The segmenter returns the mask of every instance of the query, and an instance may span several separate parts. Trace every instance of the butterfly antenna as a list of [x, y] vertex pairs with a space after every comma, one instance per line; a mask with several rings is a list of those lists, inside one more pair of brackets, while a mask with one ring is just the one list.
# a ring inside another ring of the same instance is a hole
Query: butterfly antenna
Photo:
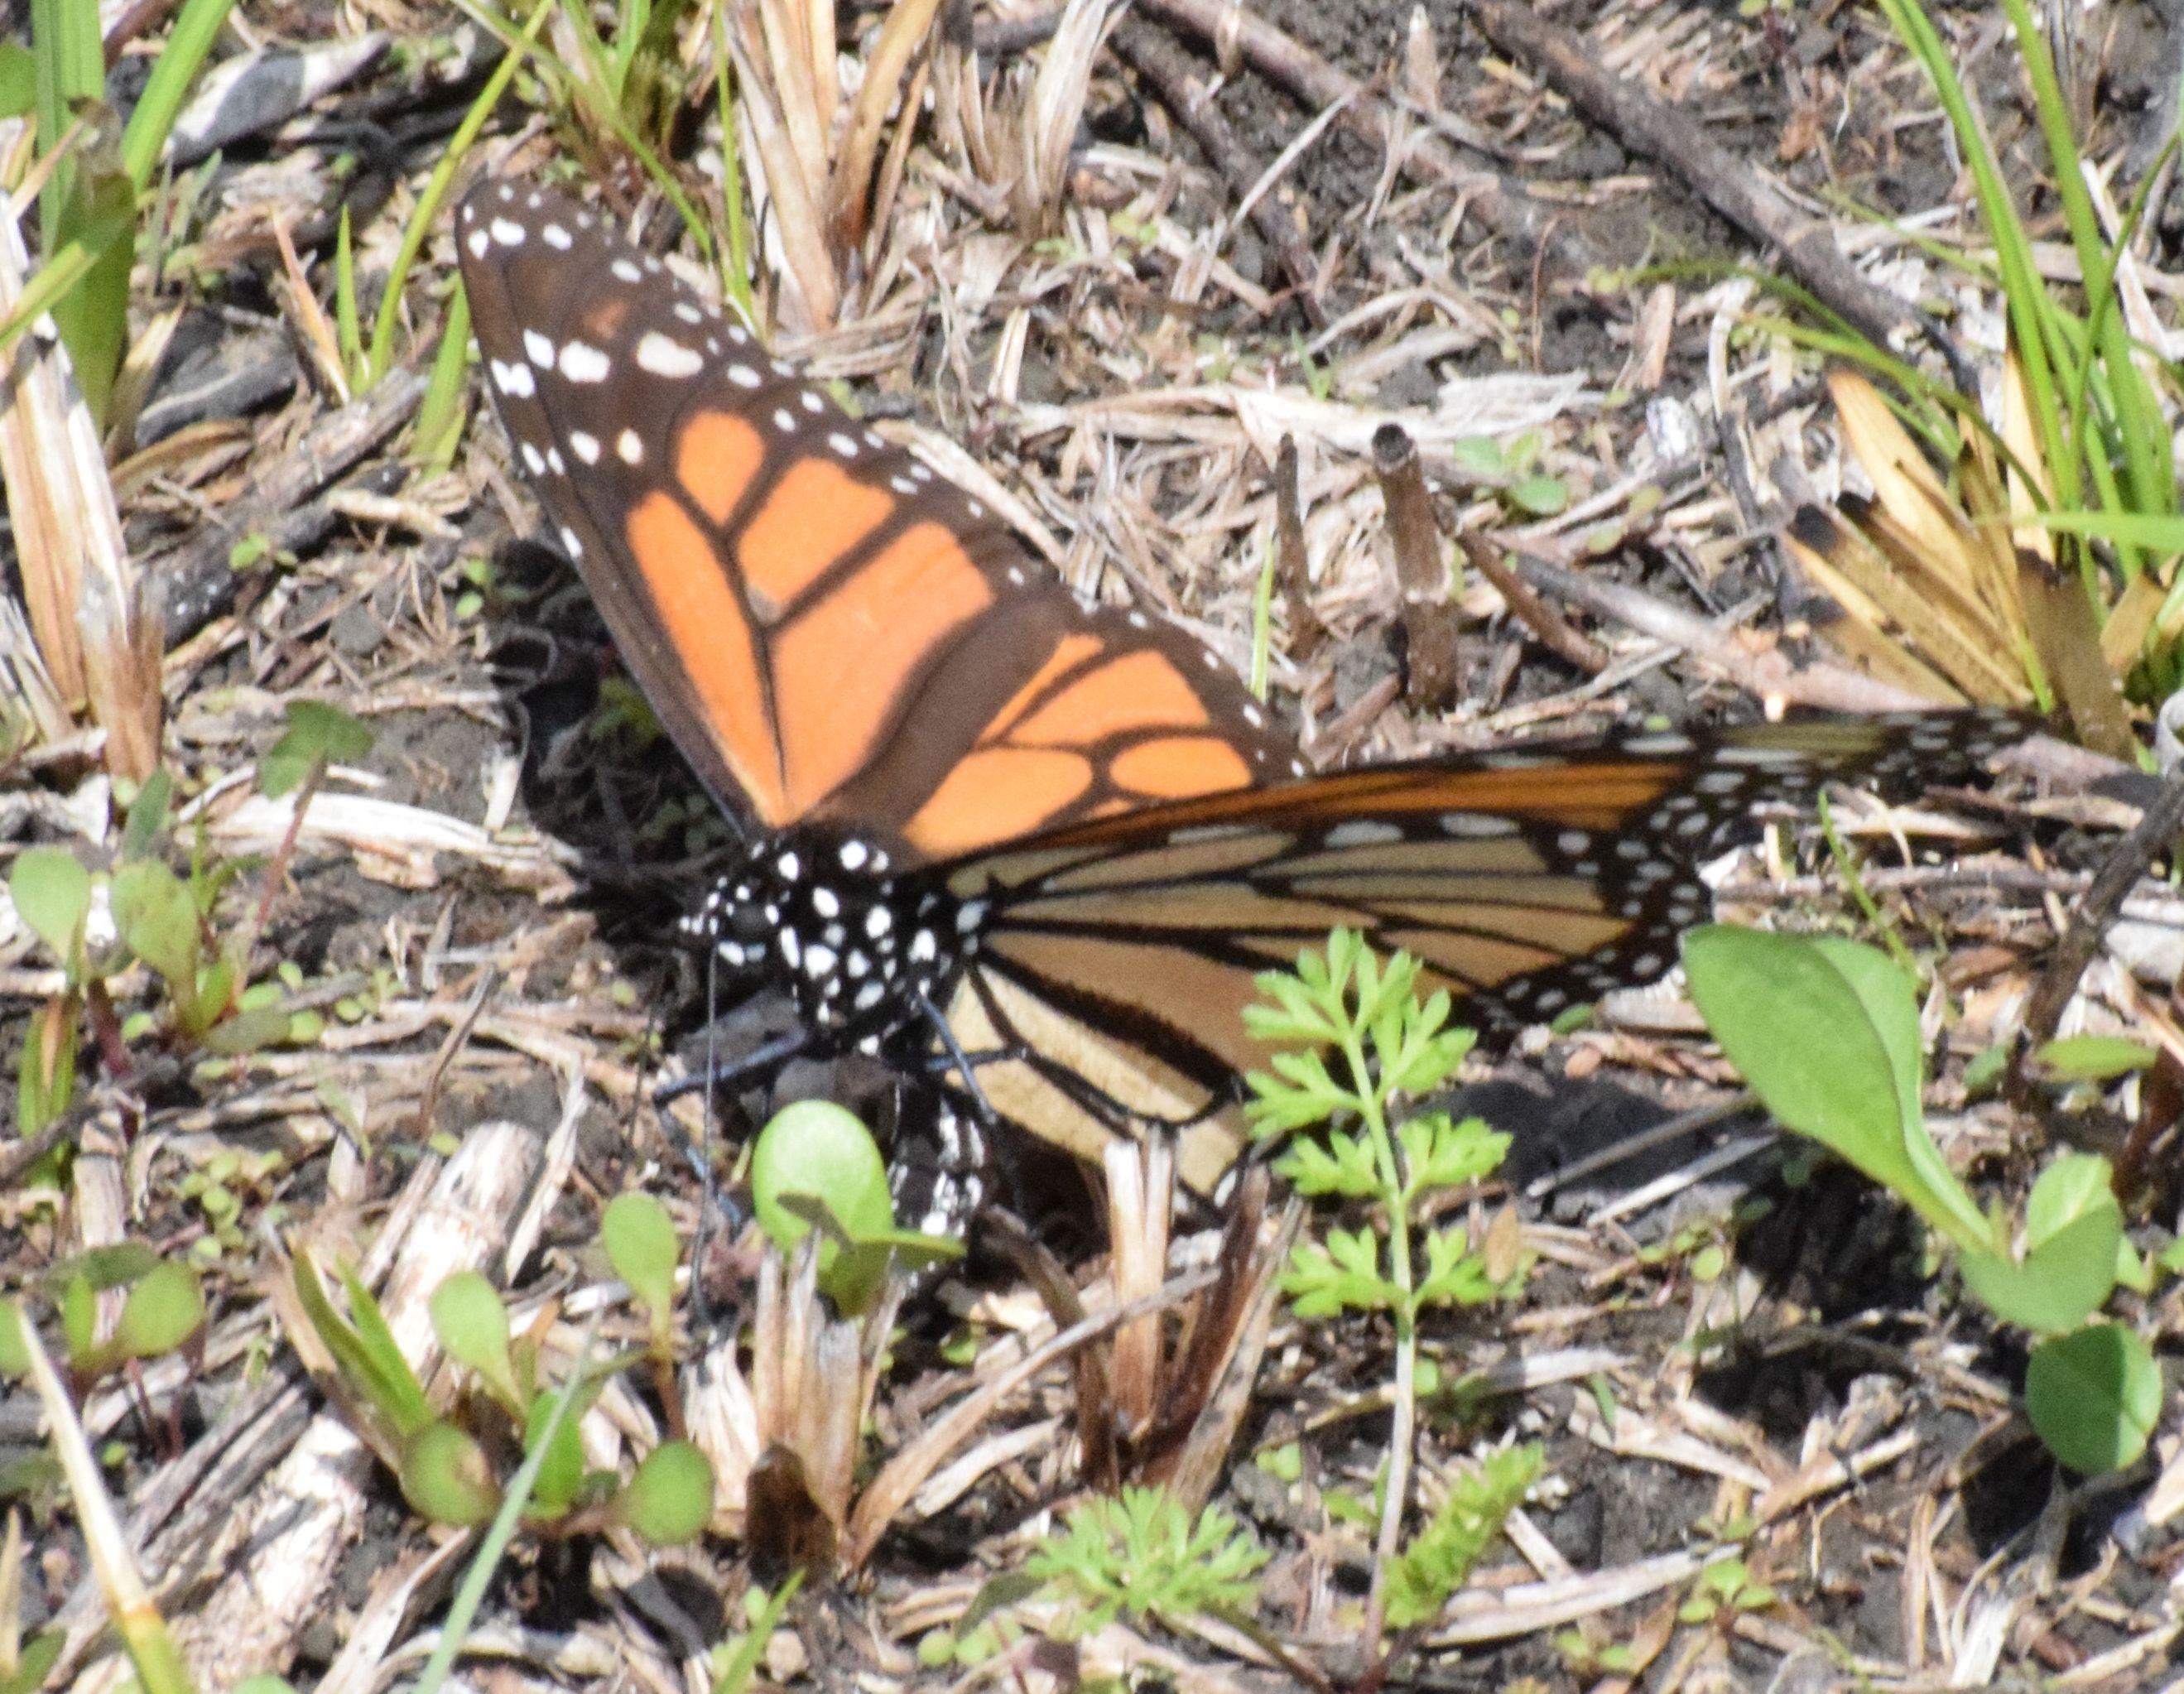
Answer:
[[[710, 1310], [704, 1273], [713, 1222], [722, 1199], [716, 1173], [714, 1154], [714, 1090], [708, 1085], [703, 1095], [699, 1146], [701, 1203], [694, 1236], [691, 1256], [693, 1309], [701, 1326], [710, 1328]], [[706, 1042], [705, 1070], [709, 1081], [716, 1068], [718, 1034], [717, 982], [720, 954], [716, 945], [706, 949], [705, 990]]]

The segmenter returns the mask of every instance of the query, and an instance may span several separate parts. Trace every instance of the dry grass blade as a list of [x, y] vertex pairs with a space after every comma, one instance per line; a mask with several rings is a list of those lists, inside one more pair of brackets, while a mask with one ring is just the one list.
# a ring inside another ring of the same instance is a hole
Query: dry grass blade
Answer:
[[[1156, 1137], [1143, 1144], [1117, 1140], [1105, 1150], [1114, 1304], [1128, 1306], [1157, 1290], [1165, 1274], [1174, 1199], [1174, 1161], [1172, 1144]], [[1162, 1320], [1156, 1314], [1132, 1319], [1117, 1329], [1112, 1344], [1110, 1379], [1117, 1419], [1128, 1429], [1141, 1429], [1151, 1417], [1159, 1386]]]
[[868, 1557], [891, 1523], [933, 1474], [1008, 1397], [1030, 1379], [1117, 1325], [1145, 1312], [1156, 1312], [1189, 1298], [1208, 1285], [1212, 1278], [1200, 1272], [1174, 1279], [1147, 1299], [1128, 1307], [1089, 1314], [1005, 1367], [979, 1379], [975, 1388], [931, 1423], [916, 1441], [894, 1453], [860, 1496], [843, 1544], [843, 1563], [853, 1569]]
[[[1847, 615], [1829, 634], [1880, 677], [1944, 701], [2023, 705], [2034, 697], [2034, 675], [2051, 684], [2086, 744], [2126, 758], [2135, 744], [2117, 687], [2119, 663], [2127, 663], [2158, 603], [2142, 595], [2120, 632], [2123, 644], [2106, 645], [2085, 586], [2036, 515], [2054, 503], [2020, 360], [2013, 354], [2004, 360], [2000, 445], [1978, 427], [1965, 428], [1953, 491], [1946, 487], [1869, 382], [1847, 371], [1829, 378], [1847, 445], [1875, 487], [1870, 502], [1846, 494], [1834, 510], [1802, 510], [1786, 539], [1791, 553]], [[2070, 559], [2079, 555], [2079, 543], [2064, 541]]]
[[1975, 517], [1951, 495], [1871, 384], [1852, 372], [1837, 371], [1829, 379], [1847, 447], [1875, 486], [1871, 502], [1846, 495], [1836, 510], [1804, 509], [1786, 537], [1789, 549], [1816, 582], [1843, 605], [1847, 621], [1829, 630], [1831, 638], [1888, 681], [1944, 702], [2023, 705], [2031, 698], [2020, 656], [2030, 650], [2013, 568], [1997, 571], [1992, 546]]
[[1250, 1407], [1274, 1309], [1279, 1273], [1287, 1263], [1303, 1216], [1301, 1201], [1289, 1197], [1270, 1234], [1262, 1229], [1270, 1182], [1264, 1167], [1254, 1166], [1243, 1180], [1223, 1242], [1217, 1283], [1192, 1310], [1190, 1329], [1163, 1410], [1181, 1440], [1153, 1460], [1155, 1473], [1188, 1510], [1195, 1513], [1205, 1506], [1229, 1459], [1238, 1431]]
[[32, 1324], [25, 1320], [18, 1326], [32, 1386], [43, 1409], [53, 1444], [76, 1511], [77, 1521], [109, 1611], [144, 1686], [169, 1691], [189, 1690], [192, 1684], [142, 1579], [81, 1424]]
[[[832, 328], [844, 307], [844, 272], [872, 227], [888, 227], [893, 190], [900, 181], [903, 141], [922, 104], [924, 72], [909, 73], [930, 34], [939, 0], [896, 0], [871, 48], [857, 94], [846, 114], [842, 111], [834, 10], [829, 0], [814, 0], [800, 8], [791, 0], [744, 0], [737, 8], [731, 37], [743, 98], [738, 103], [749, 145], [744, 149], [754, 203], [770, 210], [767, 229], [784, 262], [795, 309], [788, 315], [800, 331]], [[900, 114], [897, 142], [881, 170], [881, 140], [890, 109]]]
[[0, 593], [0, 751], [11, 755], [31, 743], [48, 744], [60, 741], [71, 729], [71, 721], [27, 622], [23, 605], [12, 597]]
[[[106, 761], [114, 776], [141, 782], [158, 763], [163, 710], [160, 681], [161, 632], [123, 541], [120, 516], [95, 426], [70, 373], [68, 360], [47, 320], [16, 342], [0, 380], [0, 477], [3, 477], [25, 601], [45, 669], [64, 702], [87, 697], [95, 719], [108, 733]], [[15, 221], [0, 216], [0, 317], [21, 298], [29, 260]]]
[[[722, 1477], [727, 1496], [744, 1498], [744, 1535], [762, 1569], [829, 1569], [850, 1515], [861, 1436], [878, 1390], [882, 1356], [904, 1284], [894, 1275], [876, 1307], [858, 1320], [831, 1317], [816, 1289], [819, 1238], [815, 1232], [785, 1267], [778, 1251], [768, 1251], [761, 1265], [752, 1331], [752, 1361], [747, 1395], [738, 1378], [723, 1378], [722, 1403], [700, 1423], [701, 1437], [732, 1463]], [[736, 1468], [741, 1453], [756, 1454], [746, 1465]]]
[[[884, 203], [872, 203], [874, 167], [885, 117], [903, 92], [900, 86], [912, 60], [928, 37], [939, 0], [897, 0], [866, 63], [864, 75], [833, 170], [830, 195], [830, 223], [837, 254], [846, 255], [859, 246], [872, 223], [885, 227], [890, 209]], [[918, 88], [914, 85], [900, 103], [904, 125], [914, 120]]]
[[1061, 220], [1062, 189], [1072, 147], [1083, 116], [1094, 60], [1110, 21], [1106, 0], [1069, 0], [1019, 115], [1020, 172], [1012, 186], [1013, 207], [1019, 231], [1034, 237], [1053, 232]]
[[[2111, 658], [2076, 562], [2084, 557], [2085, 542], [2081, 537], [2058, 537], [2036, 520], [2039, 511], [2054, 506], [2053, 479], [2047, 465], [2021, 361], [2011, 355], [2003, 365], [2002, 440], [2011, 458], [1997, 484], [2007, 495], [2007, 525], [1998, 518], [1992, 529], [2008, 537], [2023, 617], [2034, 649], [2084, 745], [2120, 759], [2134, 759], [2137, 745], [2120, 690], [2120, 678], [2138, 650], [2136, 644]], [[1971, 443], [1983, 455], [1989, 488], [1997, 485], [1992, 469], [1992, 449], [1976, 435]]]
[[[750, 0], [737, 10], [731, 40], [741, 97], [737, 108], [746, 130], [745, 159], [754, 207], [767, 214], [766, 226], [781, 256], [796, 327], [814, 331], [832, 326], [840, 309], [841, 293], [823, 215], [828, 171], [811, 33], [782, 0]], [[833, 87], [831, 52], [824, 64], [827, 87]]]

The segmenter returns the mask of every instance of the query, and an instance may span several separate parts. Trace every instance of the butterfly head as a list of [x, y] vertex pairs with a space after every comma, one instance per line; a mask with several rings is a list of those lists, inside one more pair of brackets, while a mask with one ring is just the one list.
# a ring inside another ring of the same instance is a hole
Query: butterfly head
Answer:
[[790, 839], [775, 838], [755, 843], [740, 865], [720, 878], [685, 928], [711, 948], [733, 978], [792, 984], [808, 1026], [843, 1046], [876, 1041], [916, 1016], [951, 977], [966, 947], [959, 906], [928, 878], [897, 878], [886, 850], [853, 836], [835, 839], [806, 828]]

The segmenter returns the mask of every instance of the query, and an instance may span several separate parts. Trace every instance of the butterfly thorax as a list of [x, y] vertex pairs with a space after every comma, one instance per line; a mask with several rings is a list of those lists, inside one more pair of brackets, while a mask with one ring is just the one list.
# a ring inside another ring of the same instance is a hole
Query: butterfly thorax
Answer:
[[961, 909], [944, 889], [925, 878], [898, 876], [885, 850], [854, 837], [832, 839], [803, 830], [755, 840], [740, 863], [722, 876], [684, 927], [710, 945], [732, 978], [768, 981], [792, 989], [807, 1027], [833, 1048], [862, 1045], [868, 1050], [920, 1016], [956, 974], [964, 952], [976, 939], [961, 933]]

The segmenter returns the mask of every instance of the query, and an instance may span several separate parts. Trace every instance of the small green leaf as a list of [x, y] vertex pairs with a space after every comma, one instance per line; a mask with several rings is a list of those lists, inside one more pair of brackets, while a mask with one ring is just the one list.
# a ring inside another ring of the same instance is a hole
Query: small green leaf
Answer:
[[13, 1300], [0, 1301], [0, 1376], [19, 1377], [28, 1371], [30, 1361], [22, 1331], [23, 1318], [20, 1304]]
[[[797, 1192], [822, 1200], [853, 1241], [893, 1229], [894, 1221], [884, 1161], [869, 1131], [853, 1113], [827, 1101], [802, 1101], [783, 1109], [762, 1129], [752, 1151], [751, 1171], [754, 1210], [766, 1234], [785, 1253], [800, 1242], [811, 1226], [782, 1204], [783, 1195]], [[822, 1267], [830, 1257], [822, 1251]]]
[[1281, 1278], [1281, 1287], [1292, 1296], [1298, 1316], [1307, 1318], [1332, 1316], [1343, 1310], [1369, 1311], [1393, 1307], [1399, 1292], [1380, 1273], [1378, 1241], [1368, 1230], [1330, 1229], [1325, 1248], [1308, 1241], [1298, 1243]]
[[96, 1346], [97, 1331], [96, 1292], [92, 1279], [80, 1273], [64, 1277], [59, 1284], [56, 1301], [67, 1354], [72, 1364], [80, 1364], [90, 1358]]
[[1682, 946], [1693, 999], [1724, 1050], [1783, 1126], [1819, 1141], [1911, 1205], [1928, 1223], [1964, 1249], [1996, 1254], [2002, 1247], [1994, 1224], [1980, 1212], [1925, 1129], [1920, 1097], [1923, 1069], [1917, 1007], [1908, 979], [1879, 950], [1838, 938], [1787, 936], [1714, 924], [1690, 932]]
[[1960, 1269], [1968, 1288], [1999, 1318], [2041, 1334], [2054, 1334], [2074, 1328], [2104, 1304], [2114, 1284], [2122, 1229], [2120, 1212], [2111, 1202], [2108, 1207], [2089, 1209], [2053, 1231], [2020, 1262], [1999, 1255], [1967, 1250], [1960, 1257]]
[[664, 1333], [672, 1311], [674, 1280], [680, 1251], [672, 1223], [660, 1202], [642, 1193], [625, 1192], [610, 1203], [602, 1220], [601, 1239], [611, 1266], [650, 1316], [656, 1333]]
[[259, 788], [267, 798], [277, 798], [301, 786], [313, 768], [359, 761], [370, 754], [374, 738], [369, 727], [347, 713], [318, 701], [291, 701], [286, 709], [288, 728], [260, 760]]
[[12, 1668], [0, 1671], [0, 1694], [38, 1694], [67, 1641], [65, 1630], [47, 1629], [34, 1635], [21, 1643]]
[[36, 109], [37, 83], [36, 61], [31, 49], [18, 41], [0, 42], [0, 120], [25, 117]]
[[[19, 1071], [17, 1129], [25, 1139], [39, 1135], [65, 1112], [73, 1096], [78, 1056], [77, 1031], [82, 1007], [81, 993], [71, 990], [53, 997], [33, 1011], [25, 1028]], [[25, 1179], [37, 1182], [53, 1173], [35, 1166]]]
[[308, 1256], [299, 1254], [293, 1262], [291, 1281], [306, 1316], [343, 1376], [365, 1396], [398, 1437], [409, 1438], [433, 1421], [421, 1385], [395, 1344], [375, 1301], [353, 1274], [343, 1269], [343, 1279], [356, 1321], [351, 1323], [332, 1306], [315, 1265]]
[[1429, 1113], [1406, 1121], [1398, 1128], [1398, 1140], [1403, 1150], [1411, 1187], [1418, 1193], [1455, 1188], [1485, 1179], [1500, 1168], [1512, 1144], [1509, 1135], [1491, 1130], [1483, 1120], [1474, 1117], [1453, 1124], [1445, 1113]]
[[[219, 1018], [203, 1031], [198, 1039], [205, 1050], [221, 1055], [250, 1054], [291, 1041], [294, 1025], [290, 1014], [280, 1006], [260, 1006], [236, 1011], [231, 1016]], [[202, 1005], [214, 1004], [209, 993]]]
[[149, 857], [170, 821], [173, 781], [164, 766], [158, 766], [147, 777], [130, 806], [120, 847], [120, 858], [124, 862]]
[[1498, 479], [1507, 473], [1508, 460], [1499, 443], [1487, 437], [1464, 437], [1450, 443], [1449, 454], [1456, 467], [1475, 478], [1485, 480]]
[[1569, 503], [1569, 491], [1567, 483], [1558, 477], [1530, 475], [1513, 482], [1507, 490], [1510, 503], [1524, 513], [1537, 516], [1554, 516], [1564, 510]]
[[[528, 1515], [548, 1522], [565, 1515], [575, 1504], [584, 1483], [585, 1464], [580, 1435], [581, 1418], [598, 1396], [601, 1385], [595, 1381], [581, 1385], [567, 1414], [560, 1420], [535, 1478]], [[558, 1396], [542, 1392], [533, 1400], [526, 1422], [526, 1448], [527, 1453], [546, 1428]]]
[[504, 1407], [514, 1413], [521, 1411], [523, 1396], [519, 1390], [510, 1351], [510, 1331], [507, 1313], [499, 1292], [486, 1277], [474, 1270], [454, 1273], [435, 1290], [430, 1303], [430, 1315], [436, 1335], [447, 1354], [477, 1374]]
[[2025, 1392], [2025, 1413], [2043, 1441], [2061, 1463], [2086, 1475], [2098, 1475], [2136, 1463], [2159, 1418], [2164, 1392], [2161, 1371], [2142, 1338], [2117, 1324], [2102, 1323], [2046, 1339], [2036, 1345], [2029, 1358]]
[[81, 967], [81, 932], [90, 909], [92, 887], [91, 875], [72, 854], [55, 846], [34, 846], [17, 855], [9, 874], [9, 894], [20, 917], [72, 973]]
[[1417, 1284], [1414, 1298], [1420, 1306], [1472, 1306], [1493, 1301], [1501, 1290], [1487, 1272], [1484, 1260], [1469, 1251], [1468, 1232], [1460, 1226], [1434, 1229], [1424, 1237], [1426, 1270]]
[[654, 1546], [681, 1545], [695, 1540], [709, 1523], [713, 1506], [714, 1480], [711, 1467], [703, 1452], [687, 1441], [668, 1441], [649, 1453], [615, 1503], [616, 1516]]
[[1364, 1136], [1334, 1131], [1321, 1138], [1295, 1138], [1275, 1163], [1275, 1169], [1304, 1196], [1317, 1197], [1331, 1195], [1361, 1200], [1378, 1194], [1380, 1184], [1370, 1143]]
[[125, 947], [165, 981], [177, 998], [196, 998], [202, 942], [198, 912], [185, 885], [163, 862], [148, 860], [124, 864], [113, 874], [112, 900], [116, 928]]
[[2028, 1257], [2076, 1220], [2092, 1211], [2120, 1212], [2114, 1193], [2112, 1169], [2105, 1158], [2089, 1153], [2067, 1153], [2054, 1159], [2038, 1176], [2028, 1200], [2025, 1220]]
[[181, 1346], [203, 1323], [205, 1307], [201, 1280], [195, 1270], [170, 1260], [156, 1265], [131, 1287], [114, 1336], [125, 1357], [142, 1359], [159, 1357]]
[[2157, 1048], [2118, 1036], [2077, 1035], [2048, 1042], [2034, 1051], [2031, 1058], [2049, 1080], [2103, 1082], [2150, 1067], [2159, 1057]]
[[1401, 1630], [1430, 1623], [1465, 1582], [1542, 1471], [1543, 1451], [1536, 1443], [1503, 1450], [1487, 1457], [1476, 1469], [1457, 1475], [1444, 1502], [1425, 1529], [1401, 1551], [1387, 1576], [1387, 1610], [1389, 1624]]
[[422, 1516], [435, 1523], [468, 1528], [488, 1521], [499, 1508], [502, 1492], [483, 1452], [474, 1439], [452, 1424], [435, 1420], [417, 1431], [404, 1445], [399, 1479], [405, 1499]]

